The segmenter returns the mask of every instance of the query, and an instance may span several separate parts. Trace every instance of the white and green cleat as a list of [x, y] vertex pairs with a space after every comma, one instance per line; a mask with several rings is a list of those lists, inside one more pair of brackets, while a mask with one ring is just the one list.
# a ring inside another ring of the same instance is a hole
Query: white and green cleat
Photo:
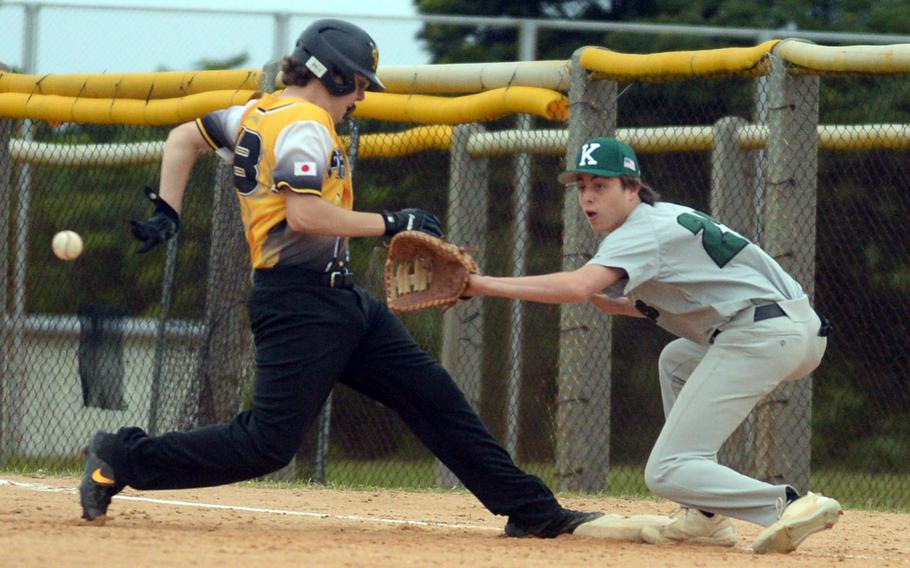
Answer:
[[736, 546], [737, 538], [735, 528], [729, 519], [723, 515], [715, 514], [710, 518], [697, 509], [683, 508], [683, 515], [664, 527], [644, 527], [641, 532], [641, 539], [646, 543], [658, 545], [664, 545], [682, 543], [712, 545], [729, 547]]
[[782, 513], [778, 521], [766, 528], [757, 538], [753, 544], [753, 552], [763, 554], [771, 552], [788, 553], [796, 549], [802, 541], [812, 534], [833, 527], [842, 513], [842, 508], [839, 502], [834, 499], [810, 492], [806, 495], [790, 503]]

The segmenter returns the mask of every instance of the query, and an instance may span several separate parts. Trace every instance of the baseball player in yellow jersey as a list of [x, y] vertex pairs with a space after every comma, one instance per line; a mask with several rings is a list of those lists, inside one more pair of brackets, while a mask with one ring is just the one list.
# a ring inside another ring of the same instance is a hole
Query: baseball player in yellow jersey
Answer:
[[171, 130], [162, 161], [160, 195], [149, 192], [156, 211], [147, 221], [133, 223], [133, 232], [145, 251], [174, 236], [179, 229], [179, 214], [188, 177], [199, 152], [212, 148], [231, 164], [255, 275], [247, 304], [255, 342], [257, 371], [252, 407], [225, 424], [151, 437], [135, 426], [96, 434], [89, 446], [79, 494], [85, 520], [105, 516], [112, 497], [126, 485], [141, 489], [168, 489], [218, 485], [258, 477], [282, 468], [295, 455], [302, 439], [336, 382], [340, 382], [394, 409], [416, 435], [494, 514], [509, 515], [505, 531], [508, 536], [556, 537], [602, 515], [564, 509], [542, 481], [521, 471], [487, 431], [447, 372], [415, 343], [399, 320], [382, 303], [354, 284], [348, 265], [347, 238], [393, 235], [406, 229], [441, 235], [438, 218], [420, 209], [375, 213], [353, 211], [354, 195], [347, 158], [334, 127], [352, 112], [367, 90], [384, 90], [376, 74], [378, 55], [374, 42], [362, 29], [347, 22], [329, 19], [315, 22], [305, 29], [283, 67], [285, 90], [239, 106], [217, 111]]
[[589, 301], [607, 314], [647, 317], [679, 338], [665, 346], [659, 359], [659, 376], [666, 421], [645, 468], [645, 482], [654, 493], [682, 504], [685, 514], [667, 526], [642, 528], [641, 537], [648, 543], [663, 544], [683, 541], [731, 546], [737, 541], [729, 516], [766, 526], [753, 545], [755, 552], [790, 552], [812, 533], [834, 526], [842, 509], [836, 500], [811, 493], [801, 497], [790, 485], [774, 485], [750, 478], [717, 463], [717, 452], [758, 401], [782, 382], [800, 379], [816, 369], [824, 353], [828, 326], [816, 315], [800, 285], [760, 248], [717, 221], [688, 207], [659, 201], [658, 194], [642, 182], [638, 160], [632, 148], [614, 138], [597, 137], [583, 145], [574, 164], [559, 176], [559, 182], [574, 186], [592, 229], [605, 236], [596, 254], [585, 266], [570, 272], [511, 278], [472, 275], [468, 294], [505, 297], [548, 303], [574, 303]]

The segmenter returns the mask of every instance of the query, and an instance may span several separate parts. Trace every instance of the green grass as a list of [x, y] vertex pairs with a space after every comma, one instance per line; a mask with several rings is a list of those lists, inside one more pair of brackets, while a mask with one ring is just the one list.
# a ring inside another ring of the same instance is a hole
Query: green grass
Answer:
[[[846, 508], [857, 509], [903, 512], [910, 512], [910, 489], [898, 490], [910, 487], [910, 474], [880, 474], [832, 469], [820, 469], [812, 474], [811, 483], [813, 491], [836, 497]], [[327, 485], [336, 488], [361, 489], [384, 489], [435, 490], [436, 464], [430, 460], [369, 462], [336, 460], [327, 467]], [[598, 495], [636, 499], [657, 499], [646, 487], [643, 478], [643, 466], [631, 465], [617, 465], [612, 468], [609, 477], [609, 490]], [[525, 470], [541, 478], [551, 487], [557, 487], [555, 469], [551, 464], [521, 464]], [[305, 478], [299, 483], [309, 483]]]
[[[902, 512], [910, 512], [910, 473], [885, 473], [863, 472], [834, 468], [816, 468], [811, 477], [812, 490], [837, 498], [846, 508]], [[327, 463], [326, 486], [339, 489], [369, 490], [374, 489], [439, 490], [436, 486], [437, 464], [431, 459], [387, 460], [354, 460], [332, 459]], [[610, 470], [608, 482], [609, 489], [597, 495], [638, 499], [655, 499], [643, 482], [643, 465], [627, 465], [617, 464]], [[16, 467], [4, 467], [0, 472], [13, 473], [30, 476], [73, 476], [81, 474], [81, 459], [47, 459], [31, 458], [14, 460]], [[539, 477], [552, 488], [558, 487], [554, 465], [547, 463], [526, 463], [521, 465], [527, 471]], [[297, 479], [289, 481], [257, 480], [250, 483], [284, 487], [310, 485], [312, 480], [305, 471], [305, 464], [298, 464]]]
[[[836, 497], [845, 507], [857, 509], [896, 511], [905, 512], [910, 511], [910, 474], [860, 472], [826, 468], [814, 470], [810, 482], [813, 491]], [[383, 461], [379, 462], [343, 460], [329, 461], [326, 473], [327, 484], [341, 488], [368, 488], [435, 489], [437, 468], [434, 460]], [[609, 474], [607, 491], [598, 493], [600, 495], [638, 499], [656, 499], [643, 482], [643, 465], [614, 465]], [[521, 465], [525, 470], [539, 477], [552, 488], [559, 486], [553, 464], [529, 463]]]
[[882, 511], [905, 512], [910, 511], [910, 473], [882, 473], [830, 468], [826, 469], [817, 469], [811, 473], [811, 485], [813, 491], [835, 497], [847, 508]]
[[4, 463], [0, 463], [0, 472], [21, 474], [27, 476], [66, 476], [77, 475], [82, 472], [83, 462], [81, 457], [62, 458], [58, 457], [21, 457], [15, 456], [7, 459]]

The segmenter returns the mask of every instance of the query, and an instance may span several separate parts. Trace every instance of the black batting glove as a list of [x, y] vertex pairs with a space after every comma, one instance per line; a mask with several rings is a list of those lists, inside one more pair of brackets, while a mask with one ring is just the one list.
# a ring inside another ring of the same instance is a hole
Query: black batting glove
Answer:
[[130, 222], [133, 236], [144, 244], [136, 252], [140, 254], [147, 252], [159, 244], [164, 242], [175, 236], [179, 230], [180, 221], [178, 213], [152, 189], [146, 185], [144, 189], [145, 196], [155, 205], [155, 212], [147, 221], [140, 221], [132, 218]]
[[392, 236], [403, 231], [420, 231], [435, 237], [442, 237], [441, 225], [439, 219], [431, 213], [422, 209], [416, 208], [407, 208], [396, 212], [382, 211], [382, 216], [385, 223], [385, 236]]

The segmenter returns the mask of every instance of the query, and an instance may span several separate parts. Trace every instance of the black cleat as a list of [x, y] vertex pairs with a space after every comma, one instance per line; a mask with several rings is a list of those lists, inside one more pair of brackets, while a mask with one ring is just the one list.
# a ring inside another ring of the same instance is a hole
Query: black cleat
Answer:
[[113, 496], [120, 492], [123, 486], [116, 484], [112, 467], [97, 455], [104, 436], [111, 435], [103, 432], [97, 432], [85, 452], [85, 461], [83, 477], [79, 487], [80, 499], [83, 511], [82, 518], [89, 521], [105, 519], [107, 510]]
[[603, 516], [602, 512], [584, 512], [567, 509], [563, 509], [558, 517], [534, 527], [524, 527], [520, 526], [510, 518], [505, 527], [505, 535], [509, 537], [515, 537], [519, 538], [526, 537], [553, 538], [563, 534], [572, 534], [579, 525], [595, 520]]

